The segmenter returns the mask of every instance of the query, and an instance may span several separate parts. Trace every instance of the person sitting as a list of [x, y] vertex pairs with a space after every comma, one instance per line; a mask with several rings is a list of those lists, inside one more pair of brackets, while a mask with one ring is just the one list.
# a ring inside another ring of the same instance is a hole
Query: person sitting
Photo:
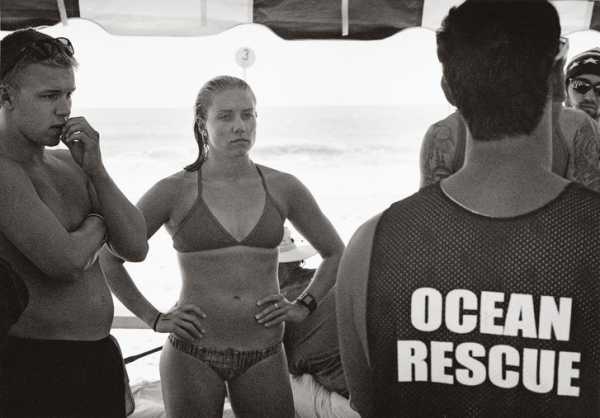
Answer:
[[[292, 375], [311, 374], [317, 382], [330, 391], [336, 392], [347, 397], [348, 393], [341, 363], [338, 344], [334, 294], [331, 290], [322, 300], [314, 311], [304, 321], [286, 323], [283, 341], [288, 363], [288, 369]], [[284, 236], [279, 248], [279, 259], [278, 274], [281, 292], [287, 299], [294, 300], [304, 291], [310, 283], [316, 270], [304, 268], [302, 265], [305, 259], [315, 255], [317, 251], [309, 244], [298, 246], [291, 236], [290, 230], [286, 227], [284, 231]]]
[[[302, 322], [286, 322], [283, 342], [287, 358], [289, 372], [292, 376], [292, 387], [296, 416], [302, 418], [309, 418], [314, 416], [348, 418], [359, 416], [349, 407], [347, 386], [340, 358], [336, 316], [336, 306], [334, 292], [330, 291], [318, 305], [314, 312]], [[291, 300], [296, 299], [310, 283], [316, 270], [303, 267], [304, 261], [318, 253], [309, 243], [298, 244], [292, 236], [289, 228], [285, 227], [283, 239], [279, 247], [279, 259], [278, 274], [281, 293]]]

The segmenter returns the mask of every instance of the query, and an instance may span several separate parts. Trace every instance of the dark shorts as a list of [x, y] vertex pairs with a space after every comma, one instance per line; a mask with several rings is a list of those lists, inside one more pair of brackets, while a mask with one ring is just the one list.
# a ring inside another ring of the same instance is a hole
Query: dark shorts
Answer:
[[0, 349], [1, 349], [12, 325], [17, 322], [20, 316], [28, 304], [29, 297], [27, 288], [23, 280], [18, 277], [7, 262], [0, 258]]
[[96, 341], [43, 340], [9, 337], [0, 357], [0, 417], [107, 417], [125, 417], [125, 402], [124, 371], [120, 352], [113, 340], [109, 337]]

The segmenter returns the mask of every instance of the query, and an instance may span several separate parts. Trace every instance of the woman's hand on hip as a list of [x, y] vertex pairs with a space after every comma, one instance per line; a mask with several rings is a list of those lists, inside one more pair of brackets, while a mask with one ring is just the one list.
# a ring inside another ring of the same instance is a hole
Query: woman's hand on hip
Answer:
[[295, 302], [291, 302], [281, 294], [277, 294], [268, 296], [258, 301], [256, 305], [260, 308], [264, 308], [255, 316], [256, 321], [266, 327], [274, 326], [286, 321], [293, 322], [300, 322], [308, 316], [309, 312], [307, 308]]
[[193, 341], [203, 338], [205, 331], [202, 326], [202, 320], [206, 318], [206, 314], [199, 308], [195, 305], [191, 304], [180, 306], [177, 304], [166, 313], [161, 313], [156, 324], [156, 331], [163, 333], [172, 333], [182, 339]]

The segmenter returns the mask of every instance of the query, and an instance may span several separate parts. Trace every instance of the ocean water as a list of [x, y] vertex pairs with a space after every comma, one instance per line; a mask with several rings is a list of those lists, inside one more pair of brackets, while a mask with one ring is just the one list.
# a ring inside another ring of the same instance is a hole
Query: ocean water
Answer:
[[[422, 137], [430, 124], [446, 116], [451, 109], [444, 105], [416, 105], [399, 107], [288, 107], [258, 108], [257, 143], [251, 152], [253, 161], [293, 174], [307, 186], [323, 211], [337, 229], [344, 242], [348, 241], [358, 226], [394, 202], [417, 191], [419, 183], [419, 150]], [[135, 202], [157, 181], [177, 171], [195, 159], [197, 151], [192, 132], [193, 109], [75, 109], [74, 114], [84, 115], [101, 134], [102, 155], [109, 172], [124, 193]], [[160, 310], [166, 310], [177, 301], [180, 285], [179, 269], [169, 236], [162, 228], [150, 239], [150, 253], [143, 263], [127, 263], [126, 267], [143, 294]], [[162, 344], [166, 336], [147, 330], [113, 330], [119, 339], [125, 356], [137, 353]], [[128, 365], [132, 383], [158, 379], [158, 353]], [[118, 316], [132, 314], [115, 299], [115, 312]], [[318, 265], [319, 257], [312, 257], [307, 264]]]

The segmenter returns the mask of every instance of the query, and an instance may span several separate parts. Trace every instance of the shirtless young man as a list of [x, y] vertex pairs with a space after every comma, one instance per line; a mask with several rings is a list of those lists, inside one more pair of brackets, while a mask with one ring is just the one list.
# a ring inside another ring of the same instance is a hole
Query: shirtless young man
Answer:
[[[29, 303], [17, 322], [10, 328], [8, 341], [0, 359], [0, 387], [5, 401], [0, 412], [1, 417], [76, 416], [125, 417], [122, 361], [118, 348], [109, 336], [113, 315], [113, 301], [96, 257], [105, 242], [118, 256], [131, 260], [142, 260], [147, 253], [146, 229], [143, 217], [119, 190], [108, 174], [101, 159], [98, 134], [83, 117], [71, 117], [71, 96], [75, 89], [73, 47], [66, 38], [54, 38], [30, 29], [12, 33], [1, 41], [2, 58], [0, 70], [0, 207], [0, 256], [8, 262], [25, 283], [29, 293]], [[61, 142], [67, 146], [69, 150], [50, 150]]]

